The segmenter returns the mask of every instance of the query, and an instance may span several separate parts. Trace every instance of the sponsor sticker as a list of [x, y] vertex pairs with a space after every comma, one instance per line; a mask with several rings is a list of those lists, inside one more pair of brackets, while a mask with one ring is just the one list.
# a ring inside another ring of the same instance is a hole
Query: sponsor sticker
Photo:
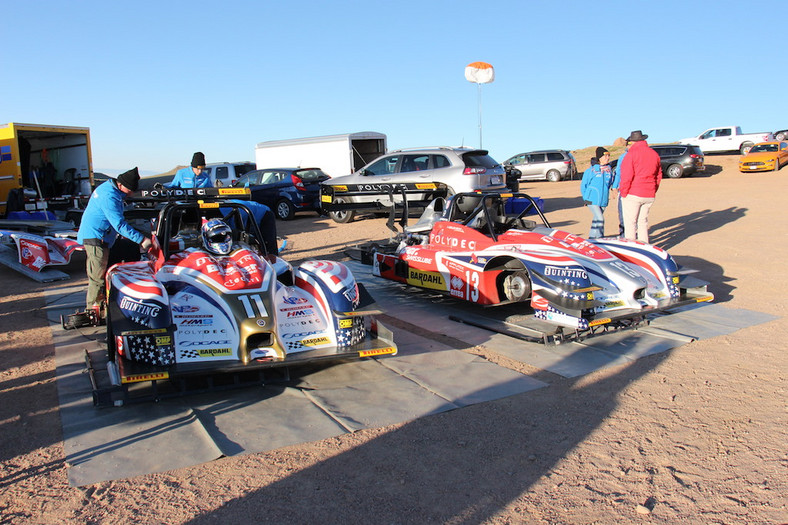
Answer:
[[120, 334], [123, 336], [144, 335], [161, 334], [165, 334], [168, 330], [164, 328], [158, 328], [160, 329], [139, 330], [129, 331], [125, 331]]
[[396, 347], [385, 347], [387, 348], [360, 351], [359, 354], [360, 357], [367, 357], [379, 355], [394, 354], [396, 353]]
[[342, 329], [347, 328], [351, 328], [353, 324], [353, 320], [351, 319], [339, 319], [339, 328]]
[[232, 348], [213, 348], [211, 349], [198, 349], [197, 352], [200, 357], [228, 357], [232, 356]]
[[132, 374], [121, 378], [121, 382], [125, 384], [146, 381], [150, 381], [170, 378], [168, 372], [155, 372], [157, 373], [137, 374]]
[[588, 277], [586, 272], [584, 269], [568, 268], [552, 266], [545, 266], [544, 272], [544, 276], [564, 278], [572, 278], [587, 279]]
[[329, 343], [330, 342], [328, 337], [322, 336], [324, 337], [318, 337], [309, 339], [305, 339], [300, 342], [305, 346], [316, 346]]
[[219, 188], [219, 195], [244, 195], [252, 193], [248, 188]]
[[419, 286], [425, 288], [440, 290], [446, 290], [446, 286], [443, 278], [441, 274], [437, 272], [421, 271], [419, 270], [409, 269], [408, 274], [407, 282], [412, 285]]

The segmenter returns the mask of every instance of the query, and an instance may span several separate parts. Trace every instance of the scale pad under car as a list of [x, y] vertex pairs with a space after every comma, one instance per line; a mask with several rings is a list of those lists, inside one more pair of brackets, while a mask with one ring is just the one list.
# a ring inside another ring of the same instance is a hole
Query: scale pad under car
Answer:
[[[110, 364], [116, 362], [120, 383], [126, 383], [186, 375], [236, 371], [341, 358], [353, 358], [396, 353], [391, 333], [371, 316], [376, 312], [368, 308], [371, 299], [344, 264], [331, 261], [309, 261], [295, 268], [280, 258], [271, 263], [266, 258], [262, 235], [247, 206], [241, 201], [210, 198], [215, 194], [248, 194], [248, 189], [196, 189], [182, 200], [166, 203], [158, 214], [155, 236], [162, 249], [156, 260], [124, 263], [113, 266], [107, 273], [108, 299], [108, 345]], [[232, 229], [232, 246], [226, 255], [211, 254], [200, 242], [200, 225], [220, 217]]]
[[[641, 318], [646, 314], [686, 304], [712, 300], [713, 296], [706, 292], [706, 284], [688, 276], [693, 270], [681, 269], [666, 251], [652, 245], [618, 238], [586, 239], [551, 227], [533, 199], [525, 194], [467, 193], [455, 195], [446, 203], [438, 199], [413, 226], [405, 227], [400, 243], [394, 249], [376, 248], [364, 258], [373, 264], [373, 274], [406, 284], [439, 291], [459, 299], [486, 306], [529, 301], [535, 317], [558, 327], [580, 331], [626, 319]], [[543, 226], [525, 217], [529, 211], [541, 219]], [[524, 205], [519, 213], [511, 211], [516, 204]]]

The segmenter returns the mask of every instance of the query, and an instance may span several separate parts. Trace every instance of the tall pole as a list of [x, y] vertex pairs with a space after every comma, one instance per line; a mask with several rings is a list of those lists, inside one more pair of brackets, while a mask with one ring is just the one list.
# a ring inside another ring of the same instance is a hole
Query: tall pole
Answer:
[[481, 87], [481, 83], [477, 83], [478, 93], [478, 101], [479, 123], [479, 148], [482, 149], [482, 108]]

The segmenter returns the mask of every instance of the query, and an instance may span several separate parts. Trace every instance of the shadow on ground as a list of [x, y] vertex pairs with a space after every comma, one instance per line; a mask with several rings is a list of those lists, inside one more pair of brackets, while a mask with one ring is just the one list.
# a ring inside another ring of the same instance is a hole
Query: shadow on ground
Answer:
[[[195, 524], [231, 521], [241, 515], [264, 517], [267, 523], [339, 523], [358, 522], [381, 523], [434, 523], [477, 524], [493, 517], [551, 471], [576, 446], [587, 438], [616, 408], [618, 394], [669, 357], [671, 351], [641, 359], [596, 382], [577, 379], [560, 380], [548, 388], [415, 420], [350, 450], [329, 458], [234, 500], [191, 521]], [[419, 457], [417, 462], [401, 462], [400, 457]], [[426, 440], [425, 436], [441, 436]]]

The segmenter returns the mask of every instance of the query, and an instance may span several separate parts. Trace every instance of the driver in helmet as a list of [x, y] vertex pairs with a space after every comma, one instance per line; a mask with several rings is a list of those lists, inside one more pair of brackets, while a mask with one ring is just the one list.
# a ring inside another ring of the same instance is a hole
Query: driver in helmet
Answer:
[[232, 249], [233, 243], [231, 228], [222, 220], [214, 218], [207, 221], [202, 227], [201, 234], [201, 238], [204, 249], [215, 255], [228, 255]]

